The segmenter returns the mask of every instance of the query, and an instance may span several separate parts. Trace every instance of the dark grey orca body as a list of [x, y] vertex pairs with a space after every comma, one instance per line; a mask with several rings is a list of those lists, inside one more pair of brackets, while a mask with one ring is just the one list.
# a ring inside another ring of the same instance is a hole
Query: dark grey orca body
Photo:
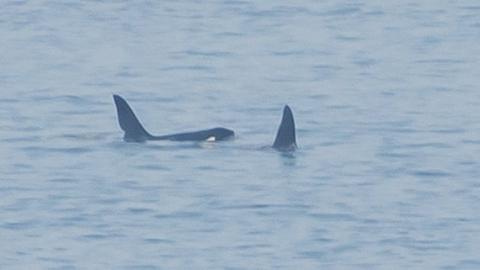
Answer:
[[128, 142], [144, 142], [150, 140], [160, 140], [183, 141], [219, 141], [226, 140], [234, 136], [234, 131], [221, 127], [197, 131], [159, 136], [155, 136], [147, 132], [135, 115], [133, 111], [125, 100], [121, 97], [117, 95], [113, 95], [113, 96], [117, 111], [118, 119], [121, 129], [125, 132], [124, 136], [124, 140]]
[[297, 147], [296, 141], [295, 126], [293, 115], [292, 111], [288, 105], [284, 107], [282, 119], [279, 127], [277, 133], [275, 140], [272, 147], [277, 150], [282, 151], [294, 151]]

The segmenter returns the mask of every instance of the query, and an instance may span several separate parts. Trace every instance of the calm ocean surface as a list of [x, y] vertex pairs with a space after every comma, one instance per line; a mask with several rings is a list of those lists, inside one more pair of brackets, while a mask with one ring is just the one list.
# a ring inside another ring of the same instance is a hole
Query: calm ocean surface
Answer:
[[[475, 1], [315, 1], [311, 0], [285, 1], [125, 1], [2, 0], [0, 14], [0, 269], [385, 269], [480, 269], [480, 4]], [[235, 141], [216, 143], [151, 142], [144, 144], [123, 143], [111, 94], [124, 95], [148, 130], [157, 135], [222, 126], [236, 130]], [[289, 155], [270, 150], [284, 104], [290, 104], [296, 117], [299, 151]]]

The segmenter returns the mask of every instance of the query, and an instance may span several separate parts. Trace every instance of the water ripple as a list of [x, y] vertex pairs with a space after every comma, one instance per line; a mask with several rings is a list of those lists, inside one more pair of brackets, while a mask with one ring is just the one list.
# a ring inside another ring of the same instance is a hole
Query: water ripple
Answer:
[[411, 172], [412, 175], [422, 177], [451, 177], [452, 175], [451, 173], [443, 171], [433, 170], [419, 170]]
[[89, 147], [62, 147], [64, 148], [56, 147], [45, 147], [33, 146], [29, 146], [27, 147], [22, 147], [20, 148], [21, 150], [26, 152], [38, 154], [53, 153], [60, 153], [75, 154], [79, 154], [88, 153], [93, 151], [93, 149]]

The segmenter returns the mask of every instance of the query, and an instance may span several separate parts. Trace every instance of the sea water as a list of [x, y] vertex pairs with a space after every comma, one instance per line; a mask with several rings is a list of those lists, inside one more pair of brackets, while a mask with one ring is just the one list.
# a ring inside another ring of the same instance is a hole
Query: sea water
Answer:
[[[309, 0], [287, 1], [214, 0], [210, 1], [125, 1], [2, 0], [0, 14], [0, 269], [423, 269], [480, 269], [480, 155], [480, 4], [474, 1], [317, 1]], [[234, 141], [207, 143], [150, 142], [142, 144], [124, 143], [111, 94], [118, 94], [126, 98], [148, 131], [157, 135], [223, 126], [236, 131]], [[293, 153], [280, 153], [270, 149], [285, 104], [291, 105], [296, 121], [299, 150]]]

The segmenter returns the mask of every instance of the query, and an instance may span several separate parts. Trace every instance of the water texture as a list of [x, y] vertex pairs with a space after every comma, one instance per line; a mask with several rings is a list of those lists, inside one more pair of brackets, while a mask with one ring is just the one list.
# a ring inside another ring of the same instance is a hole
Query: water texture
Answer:
[[[414, 269], [480, 269], [480, 220], [477, 209], [480, 202], [480, 123], [478, 115], [480, 102], [480, 5], [472, 1], [248, 1], [221, 0], [217, 1], [105, 1], [3, 0], [0, 15], [0, 269]], [[148, 130], [157, 135], [222, 126], [236, 130], [236, 140], [217, 144], [157, 142], [134, 144], [123, 143], [111, 94], [124, 95]], [[272, 144], [284, 104], [290, 104], [296, 117], [299, 152], [282, 154], [267, 148]]]

